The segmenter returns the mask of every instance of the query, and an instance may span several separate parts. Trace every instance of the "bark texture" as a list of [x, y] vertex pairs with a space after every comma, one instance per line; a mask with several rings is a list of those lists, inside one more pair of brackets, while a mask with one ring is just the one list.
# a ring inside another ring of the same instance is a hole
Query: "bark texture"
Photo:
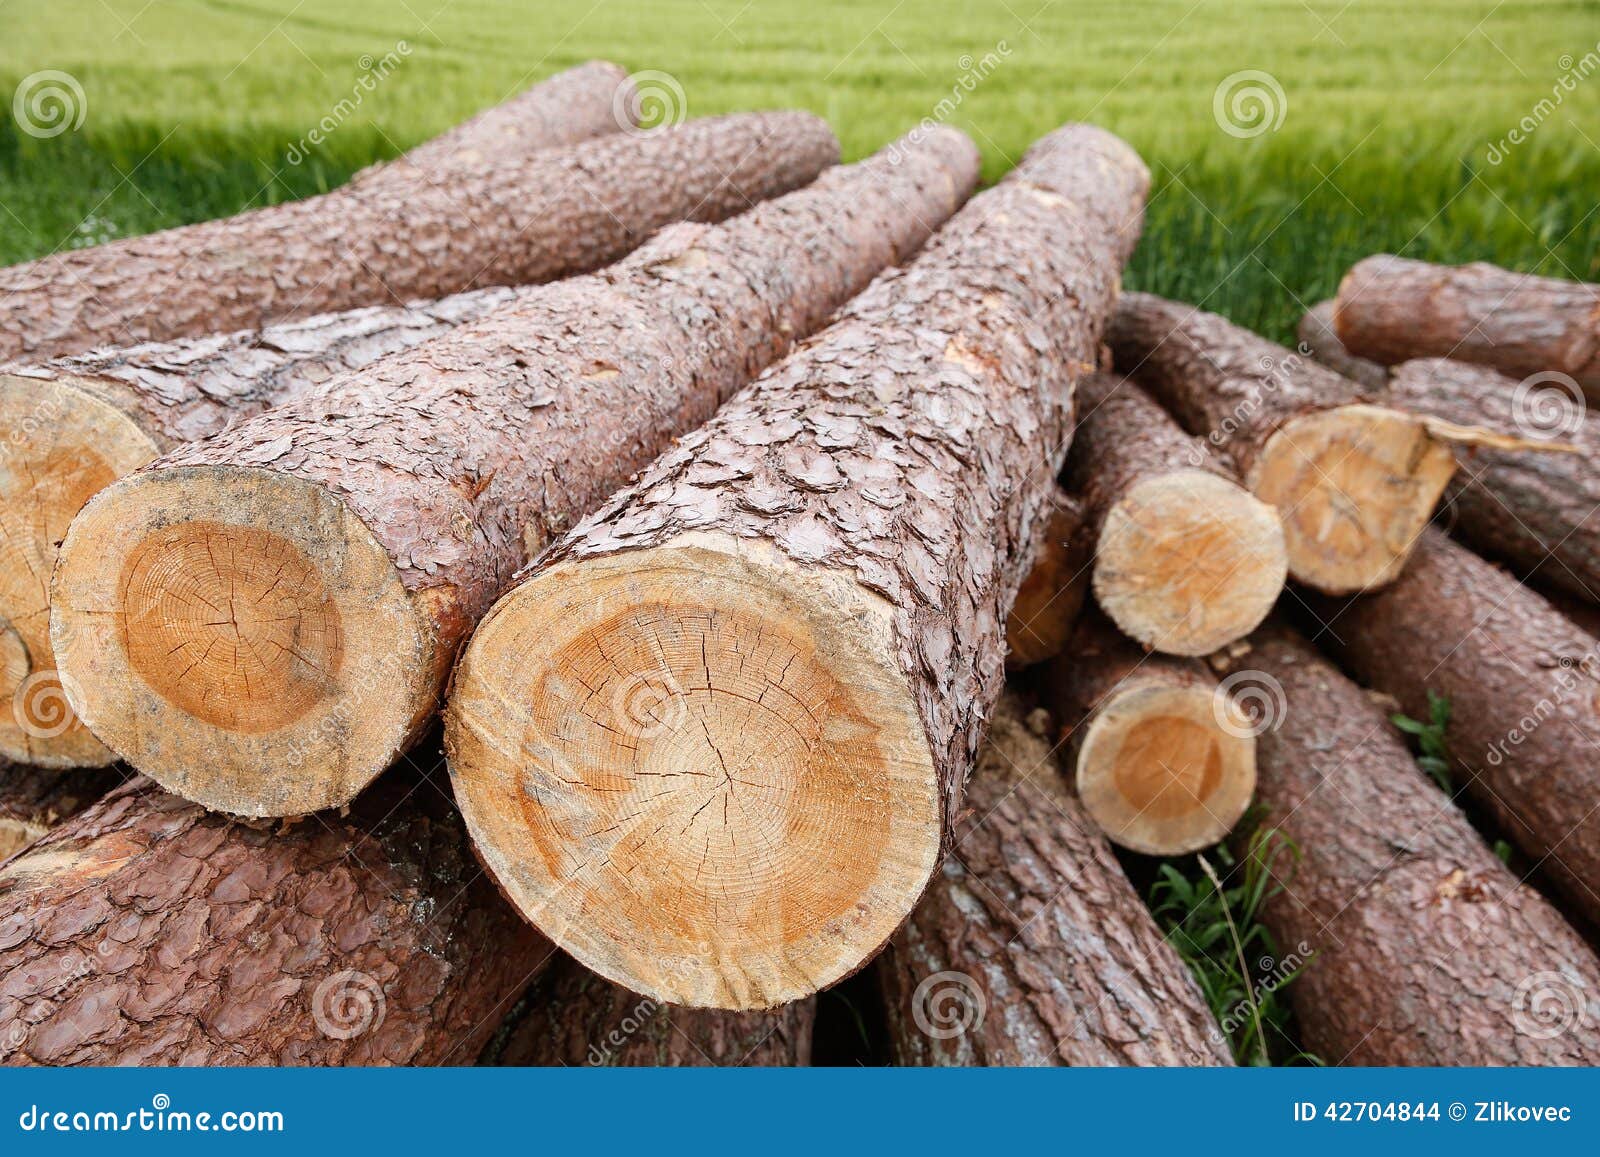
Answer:
[[1078, 500], [1058, 489], [1052, 496], [1052, 509], [1040, 522], [1040, 539], [1034, 551], [1034, 562], [1013, 603], [1006, 626], [1007, 668], [1012, 671], [1044, 662], [1059, 653], [1070, 636], [1088, 590], [1092, 546], [1085, 541], [1083, 505]]
[[1280, 855], [1275, 876], [1284, 889], [1267, 902], [1263, 917], [1282, 951], [1307, 962], [1289, 990], [1304, 1045], [1326, 1063], [1394, 1066], [1595, 1064], [1600, 1061], [1600, 962], [1555, 910], [1500, 862], [1453, 803], [1423, 774], [1378, 705], [1302, 640], [1281, 629], [1262, 632], [1236, 664], [1266, 673], [1282, 687], [1284, 711], [1258, 742], [1261, 822], [1294, 842], [1299, 863]]
[[1594, 743], [1600, 732], [1600, 643], [1511, 576], [1432, 529], [1424, 536], [1403, 580], [1384, 592], [1346, 602], [1315, 600], [1311, 606], [1329, 626], [1318, 638], [1360, 682], [1393, 696], [1413, 718], [1427, 718], [1427, 689], [1449, 697], [1452, 717], [1446, 738], [1469, 791], [1495, 818], [1503, 831], [1591, 918], [1600, 919], [1600, 816], [1594, 807], [1599, 779]]
[[1003, 697], [968, 790], [968, 807], [958, 826], [954, 848], [915, 911], [874, 965], [885, 997], [895, 1061], [903, 1065], [985, 1065], [1152, 1066], [1232, 1064], [1223, 1036], [1183, 963], [1165, 940], [1109, 848], [1063, 780], [1048, 741], [1026, 726], [1018, 699]]
[[0, 866], [0, 1062], [9, 1064], [202, 1065], [465, 1064], [473, 1059], [549, 955], [549, 945], [515, 915], [472, 858], [459, 817], [440, 788], [406, 773], [364, 796], [347, 818], [326, 814], [280, 830], [229, 819], [173, 797], [139, 777]]
[[1382, 364], [1352, 355], [1339, 339], [1334, 327], [1335, 301], [1328, 300], [1319, 303], [1306, 313], [1298, 326], [1297, 335], [1302, 353], [1307, 353], [1321, 364], [1337, 372], [1369, 390], [1382, 391], [1388, 380], [1388, 368]]
[[62, 771], [17, 765], [0, 760], [0, 860], [6, 859], [34, 842], [55, 827], [87, 808], [123, 781], [123, 775], [112, 769], [95, 769]]
[[1531, 576], [1591, 602], [1600, 602], [1600, 449], [1600, 426], [1585, 416], [1583, 400], [1555, 386], [1529, 392], [1494, 370], [1443, 359], [1421, 359], [1394, 366], [1388, 394], [1395, 405], [1462, 425], [1482, 426], [1513, 435], [1543, 437], [1576, 447], [1576, 453], [1476, 448], [1463, 454], [1463, 467], [1449, 489], [1449, 520], [1455, 533], [1480, 551], [1504, 561], [1524, 577]]
[[1490, 366], [1517, 379], [1540, 373], [1561, 373], [1573, 378], [1595, 400], [1600, 401], [1600, 285], [1520, 274], [1481, 262], [1454, 267], [1378, 254], [1355, 264], [1340, 285], [1335, 308], [1335, 328], [1340, 339], [1353, 354], [1388, 365], [1416, 358], [1443, 357]]

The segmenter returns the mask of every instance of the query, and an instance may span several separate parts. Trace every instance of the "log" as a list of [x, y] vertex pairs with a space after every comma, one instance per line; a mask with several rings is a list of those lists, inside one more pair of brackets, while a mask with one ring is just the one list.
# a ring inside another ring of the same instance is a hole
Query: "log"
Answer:
[[[813, 330], [878, 271], [915, 249], [973, 186], [978, 165], [972, 143], [953, 130], [847, 168], [720, 227], [670, 228], [612, 270], [521, 296], [510, 306], [197, 443], [183, 446], [99, 494], [76, 520], [62, 548], [52, 600], [53, 640], [79, 716], [107, 745], [180, 796], [239, 815], [292, 815], [345, 804], [417, 739], [436, 710], [458, 645], [521, 565], [798, 339]], [[730, 207], [791, 183], [795, 130], [813, 123], [782, 116], [732, 119], [717, 135], [716, 155], [736, 144], [748, 153], [720, 198]]]
[[1600, 602], [1600, 518], [1593, 517], [1600, 506], [1600, 427], [1584, 415], [1583, 400], [1555, 387], [1530, 392], [1492, 369], [1442, 359], [1422, 359], [1399, 364], [1392, 372], [1389, 395], [1394, 405], [1463, 425], [1475, 425], [1572, 446], [1576, 453], [1480, 448], [1463, 455], [1463, 468], [1448, 490], [1448, 514], [1453, 531], [1476, 549], [1504, 561], [1524, 577], [1532, 576], [1591, 602]]
[[1020, 670], [1045, 661], [1061, 652], [1082, 608], [1088, 584], [1088, 553], [1081, 534], [1084, 513], [1080, 502], [1058, 489], [1051, 495], [1052, 507], [1039, 524], [1040, 539], [1036, 546], [1033, 565], [1019, 590], [1006, 622], [1007, 670]]
[[1383, 592], [1347, 602], [1316, 598], [1309, 605], [1327, 626], [1318, 638], [1360, 682], [1394, 697], [1412, 718], [1427, 718], [1427, 690], [1449, 697], [1452, 715], [1447, 740], [1468, 792], [1493, 816], [1502, 831], [1590, 918], [1600, 920], [1600, 815], [1594, 805], [1600, 783], [1593, 741], [1600, 731], [1600, 643], [1506, 573], [1432, 529], [1424, 535], [1403, 580]]
[[[626, 126], [614, 111], [632, 87], [618, 66], [593, 61], [548, 80], [506, 106], [420, 148], [417, 161], [393, 161], [325, 195], [38, 259], [0, 271], [0, 361], [38, 361], [103, 345], [119, 346], [249, 328], [296, 316], [445, 295], [478, 286], [528, 283], [592, 269], [620, 255], [673, 216], [661, 216], [656, 191], [678, 145], [672, 132], [583, 143]], [[562, 156], [539, 151], [576, 145]]]
[[0, 1063], [68, 1065], [281, 1065], [470, 1064], [552, 951], [509, 907], [473, 859], [458, 815], [444, 792], [409, 770], [373, 788], [343, 818], [329, 813], [284, 829], [225, 817], [177, 799], [140, 776], [0, 866]]
[[[1111, 842], [1140, 853], [1165, 856], [1185, 854], [1217, 844], [1238, 822], [1251, 802], [1256, 780], [1255, 738], [1259, 725], [1199, 661], [1147, 654], [1121, 634], [1100, 614], [1085, 614], [1068, 648], [1046, 668], [1041, 682], [1063, 726], [1069, 729], [1067, 763], [1085, 812]], [[1252, 689], [1244, 690], [1245, 706], [1253, 701]]]
[[688, 1067], [781, 1067], [810, 1066], [816, 1001], [812, 997], [770, 1011], [726, 1012], [668, 1006], [630, 992], [599, 977], [565, 957], [558, 957], [526, 999], [524, 1013], [506, 1032], [492, 1062], [501, 1066]]
[[1304, 968], [1288, 991], [1303, 1044], [1327, 1064], [1392, 1066], [1597, 1064], [1600, 1060], [1600, 962], [1549, 903], [1500, 863], [1464, 816], [1418, 768], [1381, 707], [1299, 638], [1282, 629], [1263, 632], [1236, 663], [1277, 680], [1287, 708], [1258, 741], [1260, 823], [1293, 841], [1299, 861], [1273, 873], [1280, 892], [1267, 898], [1262, 916], [1277, 943]]
[[517, 905], [584, 965], [627, 988], [669, 1003], [739, 1010], [779, 1006], [850, 975], [884, 944], [924, 890], [961, 805], [962, 787], [1004, 677], [1004, 624], [1046, 518], [1072, 423], [1073, 381], [1091, 368], [1122, 265], [1136, 240], [1149, 174], [1130, 148], [1099, 129], [1075, 125], [1043, 139], [1013, 173], [958, 214], [911, 265], [880, 277], [829, 329], [761, 378], [550, 550], [482, 624], [456, 673], [447, 721], [454, 779], [480, 854]]
[[0, 862], [33, 843], [55, 827], [81, 812], [122, 782], [124, 778], [118, 771], [104, 768], [60, 771], [13, 764], [0, 759]]
[[1600, 285], [1516, 273], [1483, 262], [1454, 267], [1377, 254], [1355, 264], [1340, 284], [1333, 318], [1338, 337], [1353, 354], [1387, 365], [1418, 358], [1442, 357], [1489, 366], [1518, 380], [1532, 375], [1559, 374], [1575, 380], [1592, 401], [1600, 403]]
[[1206, 452], [1205, 443], [1186, 434], [1136, 382], [1110, 375], [1094, 375], [1080, 385], [1080, 418], [1067, 464], [1066, 485], [1084, 499], [1094, 550], [1092, 585], [1099, 606], [1121, 630], [1149, 649], [1187, 657], [1207, 654], [1253, 631], [1275, 604], [1288, 570], [1283, 528], [1276, 510], [1249, 493]]
[[894, 1060], [901, 1065], [1109, 1066], [1231, 1065], [1227, 1044], [1186, 967], [1165, 939], [1104, 840], [1062, 779], [1049, 742], [1025, 724], [1022, 703], [1009, 694], [1002, 698], [968, 790], [968, 809], [958, 826], [955, 847], [915, 911], [874, 965], [886, 1002]]
[[1334, 327], [1335, 302], [1330, 299], [1313, 306], [1302, 318], [1297, 331], [1300, 352], [1369, 390], [1381, 392], [1387, 384], [1388, 368], [1382, 364], [1352, 355], [1339, 339]]
[[1355, 593], [1394, 581], [1456, 468], [1453, 444], [1481, 440], [1484, 432], [1458, 429], [1379, 406], [1354, 382], [1215, 315], [1145, 294], [1128, 294], [1121, 301], [1108, 335], [1120, 371], [1136, 378], [1191, 434], [1202, 437], [1257, 497], [1277, 507], [1282, 517], [1290, 574], [1301, 583], [1330, 594]]

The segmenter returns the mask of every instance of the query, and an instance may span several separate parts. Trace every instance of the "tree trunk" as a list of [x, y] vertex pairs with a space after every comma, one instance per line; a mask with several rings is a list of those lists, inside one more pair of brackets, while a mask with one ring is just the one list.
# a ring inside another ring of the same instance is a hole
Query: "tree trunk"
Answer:
[[962, 800], [962, 788], [1004, 677], [1004, 624], [1053, 504], [1055, 478], [1071, 432], [1074, 381], [1091, 368], [1122, 265], [1136, 240], [1149, 174], [1129, 148], [1101, 130], [1073, 125], [1037, 144], [1016, 171], [956, 216], [913, 264], [879, 278], [829, 329], [737, 397], [549, 552], [483, 623], [457, 672], [449, 715], [453, 773], [480, 852], [517, 904], [586, 966], [631, 989], [671, 1003], [734, 1009], [774, 1007], [853, 973], [883, 945], [924, 891]]
[[1088, 551], [1083, 532], [1084, 511], [1080, 502], [1057, 488], [1051, 496], [1052, 508], [1038, 523], [1040, 532], [1031, 569], [1018, 591], [1006, 623], [1007, 670], [1019, 670], [1048, 660], [1062, 650], [1082, 609], [1088, 582]]
[[58, 771], [11, 764], [0, 759], [0, 862], [33, 843], [55, 827], [81, 812], [123, 781], [124, 776], [112, 769], [95, 769], [76, 771]]
[[1277, 511], [1239, 486], [1235, 477], [1211, 459], [1202, 440], [1189, 437], [1134, 381], [1096, 374], [1080, 385], [1080, 418], [1065, 474], [1068, 488], [1083, 497], [1094, 545], [1093, 586], [1098, 604], [1122, 630], [1148, 648], [1179, 655], [1206, 655], [1254, 630], [1276, 601], [1287, 572], [1283, 530]]
[[565, 957], [559, 957], [524, 1002], [526, 1011], [508, 1030], [492, 1061], [497, 1065], [540, 1066], [796, 1067], [810, 1065], [815, 1011], [814, 997], [768, 1011], [738, 1013], [665, 1006], [608, 982]]
[[620, 136], [556, 155], [536, 151], [570, 145], [625, 127], [614, 110], [616, 99], [633, 91], [617, 66], [596, 62], [570, 70], [418, 150], [420, 157], [367, 171], [345, 187], [328, 194], [75, 251], [60, 252], [0, 272], [0, 360], [41, 360], [105, 345], [125, 345], [248, 328], [295, 316], [438, 296], [482, 285], [536, 282], [596, 267], [618, 256], [672, 216], [661, 217], [658, 191], [680, 145], [676, 133]]
[[1403, 580], [1378, 595], [1348, 601], [1316, 600], [1312, 606], [1329, 626], [1319, 638], [1361, 682], [1393, 696], [1413, 718], [1427, 718], [1427, 689], [1450, 698], [1451, 720], [1447, 740], [1469, 792], [1497, 819], [1502, 829], [1592, 919], [1600, 920], [1600, 814], [1595, 808], [1597, 776], [1594, 741], [1600, 729], [1600, 641], [1582, 631], [1538, 595], [1434, 530], [1425, 534]]
[[1043, 683], [1063, 725], [1070, 729], [1068, 762], [1083, 809], [1112, 843], [1150, 855], [1180, 855], [1208, 847], [1221, 840], [1247, 810], [1255, 787], [1255, 724], [1200, 662], [1146, 654], [1098, 614], [1084, 615], [1068, 648], [1046, 670]]
[[[435, 711], [458, 644], [525, 562], [765, 366], [818, 326], [879, 270], [915, 249], [973, 186], [978, 166], [971, 142], [951, 129], [912, 147], [831, 172], [810, 188], [757, 208], [722, 227], [686, 226], [665, 231], [633, 257], [604, 273], [550, 287], [439, 338], [172, 453], [99, 495], [72, 525], [57, 570], [51, 630], [80, 715], [103, 741], [172, 791], [217, 809], [245, 815], [298, 814], [346, 803], [416, 738]], [[715, 199], [727, 211], [792, 183], [802, 155], [819, 156], [833, 138], [807, 117], [738, 117], [713, 134], [716, 171], [737, 170]]]
[[1106, 843], [1062, 780], [1049, 743], [1025, 725], [1020, 702], [1004, 696], [972, 780], [953, 850], [915, 911], [874, 965], [884, 993], [896, 1063], [905, 1065], [1094, 1066], [1230, 1065], [1227, 1044], [1183, 963], [1168, 945]]
[[1204, 438], [1257, 497], [1277, 507], [1282, 516], [1290, 574], [1304, 584], [1331, 594], [1353, 593], [1394, 581], [1456, 467], [1451, 442], [1474, 439], [1482, 432], [1457, 430], [1368, 403], [1358, 384], [1213, 314], [1144, 294], [1125, 295], [1109, 331], [1118, 369], [1136, 378], [1193, 434]]
[[1258, 740], [1258, 798], [1266, 811], [1260, 823], [1294, 842], [1299, 862], [1273, 873], [1283, 891], [1267, 900], [1263, 918], [1284, 953], [1305, 964], [1289, 993], [1304, 1044], [1326, 1063], [1391, 1066], [1600, 1064], [1600, 962], [1554, 909], [1495, 858], [1461, 812], [1422, 774], [1379, 706], [1296, 636], [1275, 629], [1261, 634], [1235, 664], [1278, 683], [1285, 708]]
[[346, 819], [329, 814], [281, 829], [229, 819], [172, 797], [140, 777], [0, 866], [0, 1059], [10, 1064], [201, 1065], [470, 1064], [552, 950], [506, 903], [472, 857], [459, 816], [446, 795], [423, 776], [406, 772], [365, 794]]
[[1450, 490], [1449, 511], [1454, 531], [1475, 548], [1504, 561], [1524, 576], [1533, 576], [1592, 602], [1600, 602], [1600, 471], [1600, 427], [1584, 416], [1583, 401], [1555, 386], [1530, 393], [1493, 370], [1442, 359], [1424, 359], [1394, 367], [1389, 395], [1397, 406], [1451, 422], [1546, 438], [1578, 448], [1576, 453], [1483, 449], [1470, 453]]
[[1600, 403], [1600, 285], [1520, 274], [1483, 263], [1452, 267], [1378, 254], [1355, 264], [1340, 285], [1335, 308], [1335, 328], [1340, 339], [1353, 354], [1388, 365], [1416, 358], [1443, 357], [1490, 366], [1517, 379], [1540, 374], [1562, 374], [1574, 379], [1593, 401]]
[[1317, 304], [1304, 315], [1297, 332], [1301, 352], [1310, 355], [1314, 360], [1376, 394], [1381, 394], [1387, 384], [1388, 370], [1386, 366], [1352, 355], [1343, 345], [1334, 329], [1335, 301], [1327, 300]]

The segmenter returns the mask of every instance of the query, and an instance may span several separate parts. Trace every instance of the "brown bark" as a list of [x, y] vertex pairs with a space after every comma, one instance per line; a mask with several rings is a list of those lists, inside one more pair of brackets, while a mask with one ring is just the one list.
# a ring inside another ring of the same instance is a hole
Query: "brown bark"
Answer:
[[1276, 511], [1244, 490], [1232, 474], [1208, 455], [1204, 441], [1188, 436], [1135, 381], [1097, 373], [1080, 384], [1080, 418], [1067, 464], [1066, 485], [1085, 500], [1086, 517], [1094, 544], [1093, 587], [1099, 605], [1123, 631], [1148, 648], [1179, 655], [1206, 655], [1254, 630], [1274, 604], [1288, 572], [1283, 530]]
[[1393, 696], [1413, 718], [1427, 718], [1427, 689], [1449, 697], [1452, 720], [1446, 738], [1470, 793], [1495, 817], [1501, 828], [1590, 918], [1600, 918], [1600, 813], [1596, 811], [1595, 739], [1600, 731], [1600, 643], [1511, 576], [1431, 529], [1423, 538], [1404, 578], [1385, 592], [1347, 602], [1319, 599], [1312, 604], [1329, 627], [1318, 637], [1361, 682]]
[[[349, 185], [324, 195], [76, 251], [60, 252], [0, 272], [0, 360], [40, 360], [104, 345], [126, 345], [265, 325], [288, 317], [445, 295], [477, 286], [534, 282], [595, 268], [635, 246], [649, 231], [683, 214], [662, 216], [663, 173], [674, 173], [675, 132], [580, 143], [620, 127], [612, 102], [627, 81], [617, 66], [596, 62], [564, 72], [522, 96], [500, 113], [471, 122], [420, 150], [420, 163], [403, 160], [364, 173]], [[564, 154], [540, 152], [557, 146], [577, 146]]]
[[1544, 597], [1562, 614], [1586, 633], [1600, 638], [1600, 606], [1586, 598], [1574, 595], [1545, 581], [1547, 574], [1543, 572], [1532, 577], [1531, 584], [1536, 591]]
[[1378, 254], [1355, 264], [1341, 283], [1336, 301], [1335, 329], [1351, 353], [1388, 365], [1416, 358], [1443, 357], [1490, 366], [1517, 379], [1540, 373], [1561, 373], [1573, 378], [1593, 400], [1600, 401], [1600, 285], [1521, 274], [1483, 263], [1452, 267]]
[[1018, 591], [1006, 622], [1007, 670], [1021, 669], [1049, 660], [1063, 648], [1082, 609], [1088, 586], [1090, 550], [1083, 534], [1084, 511], [1080, 502], [1058, 489], [1052, 493], [1050, 510], [1039, 522], [1039, 540], [1035, 548], [1033, 565]]
[[1351, 354], [1339, 339], [1334, 327], [1335, 301], [1327, 300], [1312, 307], [1301, 320], [1297, 332], [1301, 352], [1308, 354], [1319, 363], [1349, 379], [1366, 389], [1381, 393], [1387, 383], [1388, 371], [1386, 366]]
[[29, 767], [0, 760], [0, 861], [32, 844], [52, 829], [85, 809], [123, 781], [124, 777], [114, 769], [58, 770]]
[[1521, 390], [1517, 383], [1490, 369], [1442, 359], [1422, 359], [1395, 366], [1388, 394], [1396, 406], [1461, 424], [1550, 439], [1576, 448], [1576, 452], [1477, 448], [1463, 455], [1463, 468], [1450, 487], [1448, 514], [1455, 533], [1476, 548], [1505, 562], [1526, 577], [1530, 574], [1591, 602], [1600, 602], [1600, 429], [1583, 414], [1583, 400], [1553, 386], [1548, 393]]
[[599, 977], [564, 956], [558, 958], [526, 999], [523, 1015], [508, 1029], [492, 1063], [507, 1066], [546, 1066], [789, 1067], [810, 1065], [816, 999], [809, 998], [769, 1011], [736, 1013], [668, 1006], [630, 992]]
[[954, 848], [915, 911], [874, 965], [885, 996], [895, 1060], [902, 1065], [1033, 1065], [1108, 1066], [1230, 1065], [1229, 1050], [1193, 979], [1163, 936], [1104, 840], [1065, 784], [1048, 742], [1026, 726], [1018, 699], [1003, 696], [968, 790], [968, 805], [958, 826]]
[[11, 1064], [470, 1064], [552, 950], [506, 903], [471, 856], [459, 815], [426, 774], [394, 776], [358, 801], [347, 818], [327, 813], [281, 830], [229, 819], [173, 797], [140, 777], [0, 866], [0, 1061]]
[[[99, 495], [75, 522], [57, 569], [52, 628], [81, 715], [105, 742], [170, 789], [218, 809], [249, 815], [303, 813], [347, 802], [417, 736], [436, 708], [456, 647], [521, 565], [684, 432], [710, 417], [720, 402], [827, 317], [882, 268], [912, 252], [972, 188], [978, 167], [971, 141], [952, 130], [828, 174], [811, 187], [757, 208], [720, 228], [687, 225], [666, 231], [618, 267], [527, 295], [482, 319], [173, 453]], [[786, 186], [833, 144], [830, 133], [808, 118], [779, 114], [731, 119], [707, 135], [696, 163], [730, 175], [714, 200], [724, 212]]]
[[[517, 903], [588, 967], [636, 991], [688, 1005], [743, 1009], [777, 1006], [850, 974], [883, 945], [924, 889], [962, 802], [962, 788], [1004, 677], [1004, 624], [1047, 516], [1072, 422], [1074, 381], [1091, 368], [1122, 265], [1137, 238], [1149, 173], [1126, 145], [1097, 128], [1071, 125], [1036, 144], [1017, 170], [958, 214], [911, 265], [884, 275], [822, 334], [737, 397], [549, 552], [481, 627], [458, 670], [448, 715], [453, 773], [480, 852]], [[522, 806], [525, 791], [544, 801], [536, 815]]]
[[1146, 654], [1097, 613], [1084, 615], [1068, 648], [1046, 669], [1042, 684], [1063, 725], [1069, 729], [1067, 762], [1083, 809], [1113, 843], [1150, 855], [1178, 855], [1209, 847], [1225, 837], [1247, 810], [1255, 787], [1255, 725], [1199, 661]]
[[1302, 962], [1303, 972], [1288, 990], [1305, 1047], [1331, 1065], [1543, 1065], [1600, 1063], [1600, 962], [1554, 909], [1496, 858], [1455, 805], [1419, 770], [1380, 706], [1305, 643], [1284, 630], [1261, 633], [1237, 664], [1264, 673], [1281, 685], [1285, 709], [1258, 741], [1260, 823], [1294, 842], [1299, 862], [1280, 855], [1274, 881], [1283, 890], [1267, 901], [1263, 918], [1283, 952]]

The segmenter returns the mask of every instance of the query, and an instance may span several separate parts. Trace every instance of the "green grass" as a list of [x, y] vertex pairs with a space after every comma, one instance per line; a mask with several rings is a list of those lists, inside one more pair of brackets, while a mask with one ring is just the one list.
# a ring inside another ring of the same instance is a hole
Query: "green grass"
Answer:
[[[1004, 40], [1007, 54], [950, 116], [984, 149], [986, 177], [997, 177], [1037, 136], [1066, 119], [1092, 119], [1126, 136], [1149, 160], [1159, 180], [1129, 284], [1197, 301], [1284, 338], [1304, 303], [1328, 294], [1352, 260], [1381, 248], [1447, 261], [1487, 259], [1518, 268], [1590, 278], [1600, 272], [1600, 223], [1593, 192], [1600, 184], [1600, 72], [1583, 81], [1503, 165], [1489, 165], [1485, 152], [1557, 84], [1564, 54], [1580, 62], [1600, 38], [1594, 0], [1306, 0], [1155, 0], [1117, 5], [1081, 0], [867, 0], [656, 0], [534, 4], [487, 0], [0, 0], [0, 98], [31, 72], [60, 68], [81, 82], [89, 107], [80, 130], [37, 141], [0, 119], [0, 263], [322, 190], [557, 69], [596, 55], [671, 73], [682, 83], [691, 115], [773, 105], [807, 106], [831, 120], [852, 158], [875, 149], [929, 114], [961, 81], [964, 55], [982, 59]], [[1250, 140], [1226, 135], [1213, 118], [1213, 95], [1222, 77], [1247, 68], [1271, 73], [1287, 96], [1282, 126]], [[284, 153], [355, 84], [362, 54], [382, 55], [404, 39], [413, 51], [308, 163], [289, 166]]]

